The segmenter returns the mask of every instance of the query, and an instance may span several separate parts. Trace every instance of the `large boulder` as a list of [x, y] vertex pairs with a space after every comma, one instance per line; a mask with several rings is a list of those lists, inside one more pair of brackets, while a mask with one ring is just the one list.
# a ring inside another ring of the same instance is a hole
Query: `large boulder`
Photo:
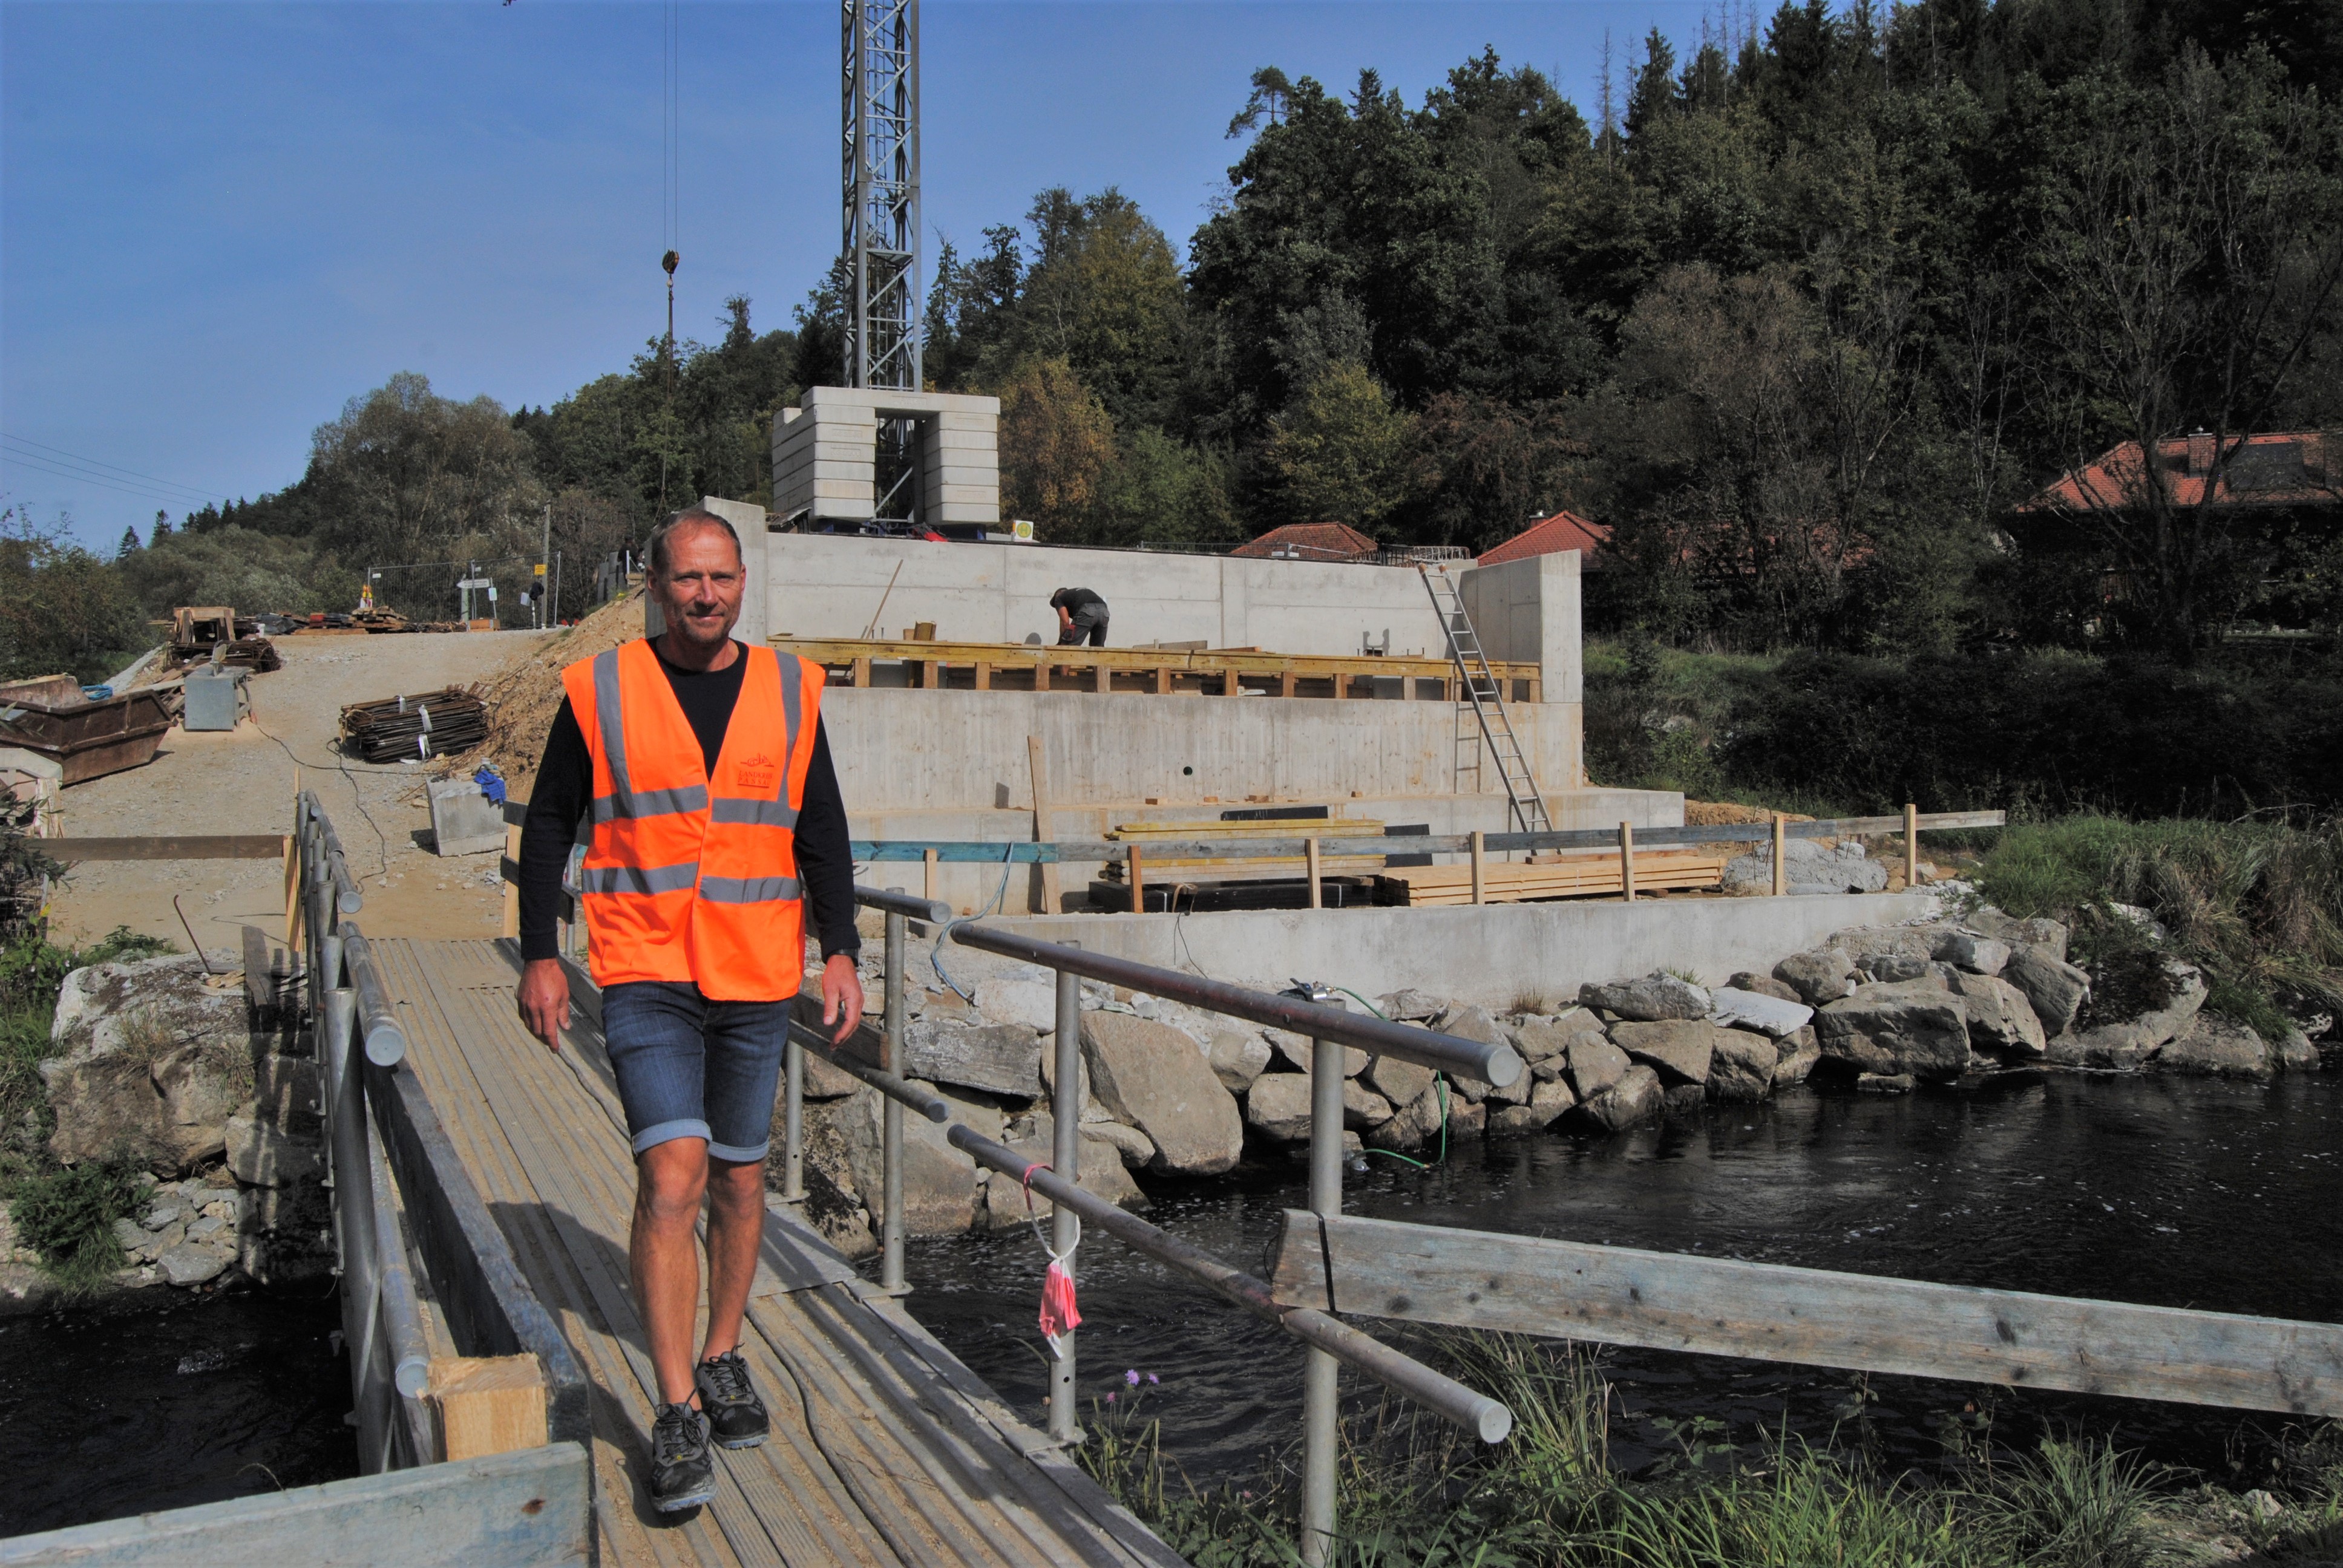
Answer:
[[1434, 1083], [1409, 1102], [1398, 1107], [1393, 1116], [1362, 1134], [1365, 1144], [1372, 1147], [1403, 1152], [1417, 1150], [1438, 1139], [1445, 1118], [1451, 1137], [1458, 1135], [1459, 1120], [1468, 1110], [1477, 1115], [1480, 1108], [1469, 1105], [1452, 1087]]
[[1095, 1011], [1084, 1014], [1081, 1044], [1095, 1094], [1114, 1118], [1141, 1130], [1155, 1142], [1157, 1153], [1151, 1168], [1161, 1173], [1192, 1176], [1219, 1174], [1233, 1167], [1242, 1153], [1243, 1122], [1233, 1099], [1220, 1082], [1203, 1050], [1185, 1031], [1132, 1015]]
[[1661, 970], [1639, 979], [1582, 986], [1578, 1001], [1585, 1008], [1609, 1010], [1624, 1020], [1638, 1022], [1704, 1019], [1712, 1008], [1707, 990]]
[[1212, 1035], [1208, 1047], [1208, 1059], [1218, 1080], [1232, 1094], [1242, 1095], [1267, 1067], [1274, 1055], [1269, 1043], [1256, 1029], [1224, 1029]]
[[1022, 1025], [1040, 1034], [1054, 1033], [1056, 1019], [1056, 987], [1048, 981], [1019, 978], [991, 977], [979, 980], [973, 992], [976, 1010], [990, 1024]]
[[[1790, 838], [1784, 844], [1784, 869], [1786, 892], [1795, 895], [1878, 892], [1887, 886], [1886, 867], [1867, 858], [1859, 840], [1833, 843], [1815, 839]], [[1770, 847], [1729, 859], [1723, 872], [1723, 886], [1727, 891], [1745, 894], [1770, 894], [1772, 888], [1772, 852]]]
[[125, 1155], [165, 1176], [218, 1155], [225, 1149], [227, 1121], [253, 1092], [253, 1046], [242, 987], [208, 984], [202, 962], [196, 957], [171, 956], [85, 967], [65, 976], [52, 1025], [53, 1055], [39, 1065], [56, 1121], [49, 1149], [65, 1163]]
[[1408, 988], [1377, 998], [1377, 1007], [1383, 1017], [1394, 1021], [1410, 1021], [1429, 1023], [1449, 1010], [1452, 1004], [1446, 1000], [1413, 988]]
[[1729, 987], [1713, 990], [1710, 1021], [1721, 1027], [1750, 1029], [1776, 1039], [1794, 1032], [1810, 1022], [1814, 1010], [1801, 1001]]
[[[1312, 1070], [1314, 1042], [1311, 1038], [1285, 1030], [1271, 1029], [1262, 1031], [1278, 1057], [1292, 1070], [1307, 1073]], [[1346, 1045], [1342, 1048], [1344, 1075], [1355, 1077], [1365, 1070], [1370, 1060], [1369, 1052]]]
[[1985, 976], [1998, 975], [2012, 956], [2012, 947], [2006, 941], [1953, 927], [1940, 931], [1933, 946], [1931, 958], [1964, 970]]
[[1805, 1083], [1821, 1057], [1816, 1031], [1811, 1024], [1775, 1042], [1778, 1054], [1770, 1086], [1775, 1091]]
[[1956, 969], [1949, 977], [1949, 989], [1961, 999], [1971, 1043], [2033, 1056], [2044, 1055], [2047, 1042], [2046, 1032], [2024, 993], [2014, 985], [1993, 975]]
[[1766, 1034], [1729, 1028], [1715, 1028], [1706, 1085], [1708, 1099], [1724, 1103], [1751, 1102], [1764, 1099], [1769, 1091], [1780, 1054], [1772, 1038]]
[[1037, 1099], [1042, 1092], [1040, 1061], [1042, 1050], [1032, 1029], [1022, 1023], [970, 1025], [954, 1020], [921, 1018], [909, 1020], [904, 1030], [900, 1075], [1019, 1099]]
[[1657, 1115], [1663, 1108], [1664, 1093], [1658, 1073], [1646, 1065], [1634, 1064], [1605, 1091], [1584, 1101], [1575, 1113], [1586, 1122], [1605, 1131], [1617, 1132]]
[[1403, 1106], [1415, 1100], [1430, 1087], [1434, 1075], [1432, 1069], [1393, 1057], [1378, 1055], [1373, 1058], [1363, 1077], [1374, 1091], [1394, 1106]]
[[[978, 1177], [973, 1158], [948, 1143], [945, 1127], [918, 1116], [904, 1116], [902, 1182], [905, 1233], [913, 1237], [965, 1232], [974, 1224]], [[877, 1091], [865, 1088], [856, 1096], [828, 1107], [828, 1121], [842, 1137], [852, 1188], [869, 1214], [870, 1228], [876, 1231], [885, 1221], [882, 1101]], [[981, 1135], [998, 1141], [1006, 1129], [1001, 1111], [990, 1102], [970, 1100], [942, 1086], [924, 1085], [948, 1102], [953, 1121], [966, 1124]]]
[[1557, 1080], [1536, 1081], [1526, 1103], [1503, 1105], [1491, 1112], [1487, 1129], [1492, 1134], [1525, 1132], [1544, 1130], [1575, 1105], [1575, 1097], [1567, 1084]]
[[1590, 1101], [1614, 1086], [1630, 1070], [1630, 1058], [1601, 1031], [1586, 1030], [1573, 1037], [1566, 1049], [1571, 1081], [1581, 1102]]
[[2281, 1040], [2272, 1048], [2278, 1069], [2286, 1072], [2318, 1071], [2321, 1064], [2319, 1051], [2301, 1028], [2289, 1025]]
[[1808, 1005], [1819, 1008], [1851, 995], [1855, 988], [1855, 966], [1851, 957], [1844, 949], [1829, 946], [1792, 955], [1775, 963], [1773, 976], [1789, 987]]
[[1307, 1141], [1312, 1131], [1312, 1080], [1304, 1073], [1265, 1073], [1255, 1079], [1246, 1094], [1243, 1122], [1266, 1138], [1281, 1142]]
[[1761, 974], [1755, 971], [1737, 971], [1729, 978], [1727, 984], [1728, 989], [1773, 997], [1785, 1001], [1802, 1002], [1804, 999], [1796, 989], [1769, 974]]
[[2014, 947], [2012, 956], [1999, 977], [2017, 988], [2025, 996], [2046, 1036], [2054, 1038], [2067, 1031], [2091, 992], [2091, 977], [2042, 946]]
[[2104, 992], [2095, 999], [2093, 1015], [2084, 1020], [2084, 1026], [2052, 1042], [2047, 1055], [2060, 1064], [2119, 1069], [2137, 1068], [2177, 1036], [2197, 1016], [2207, 990], [2202, 973], [2195, 966], [2172, 959], [2154, 959], [2162, 981], [2151, 987], [2156, 1001], [2127, 1018], [2104, 1019], [2096, 1015], [2113, 991]]
[[1932, 979], [1861, 986], [1853, 996], [1821, 1008], [1815, 1021], [1820, 1052], [1861, 1072], [1883, 1076], [1909, 1075], [1925, 1079], [1952, 1079], [1966, 1069], [1970, 1052], [1963, 1002]]
[[1664, 1083], [1706, 1084], [1710, 1076], [1712, 1054], [1718, 1030], [1704, 1020], [1672, 1020], [1664, 1021], [1614, 1025], [1613, 1040], [1632, 1059], [1658, 1069]]
[[[1078, 1186], [1127, 1210], [1143, 1210], [1149, 1201], [1130, 1176], [1116, 1147], [1085, 1126], [1078, 1152]], [[980, 1228], [997, 1231], [1026, 1226], [1030, 1215], [1047, 1225], [1054, 1207], [1040, 1191], [1031, 1191], [1030, 1212], [1027, 1204], [1028, 1188], [1019, 1179], [996, 1171], [984, 1172], [980, 1191], [985, 1203], [978, 1220]], [[1011, 1140], [1006, 1146], [1021, 1158], [1037, 1164], [1049, 1164], [1054, 1158], [1053, 1126], [1045, 1111], [1034, 1116], [1023, 1137]]]
[[228, 1119], [224, 1139], [227, 1167], [240, 1181], [251, 1186], [276, 1188], [291, 1186], [321, 1175], [324, 1164], [323, 1142], [317, 1138], [299, 1138], [290, 1135], [271, 1121], [258, 1117], [240, 1115]]
[[1531, 1019], [1521, 1023], [1513, 1030], [1515, 1047], [1527, 1066], [1533, 1067], [1563, 1054], [1573, 1036], [1587, 1030], [1600, 1030], [1601, 1025], [1592, 1013], [1574, 1008], [1559, 1019]]
[[2250, 1026], [2201, 1010], [2155, 1057], [2155, 1065], [2163, 1070], [2189, 1075], [2266, 1081], [2276, 1075], [2278, 1064], [2273, 1049]]
[[2016, 919], [1993, 906], [1982, 906], [1969, 912], [1964, 922], [1970, 929], [2009, 944], [2014, 950], [2022, 945], [2046, 950], [2050, 957], [2063, 962], [2066, 960], [2069, 936], [2068, 928], [2056, 920], [2042, 918]]

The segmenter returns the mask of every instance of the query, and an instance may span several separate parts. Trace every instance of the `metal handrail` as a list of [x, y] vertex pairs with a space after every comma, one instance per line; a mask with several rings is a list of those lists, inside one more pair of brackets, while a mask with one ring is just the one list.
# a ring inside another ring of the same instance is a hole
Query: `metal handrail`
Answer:
[[954, 917], [951, 910], [946, 902], [910, 895], [895, 890], [881, 890], [856, 884], [853, 890], [859, 903], [880, 910], [940, 925], [950, 921]]
[[404, 1060], [407, 1047], [404, 1034], [367, 940], [353, 923], [345, 921], [341, 926], [344, 962], [357, 995], [367, 1059], [376, 1066], [390, 1067]]
[[961, 925], [951, 931], [953, 941], [1316, 1039], [1332, 1040], [1373, 1054], [1388, 1056], [1504, 1088], [1517, 1081], [1525, 1068], [1511, 1045], [1485, 1043], [1337, 1010], [1293, 997], [1260, 992], [1229, 983], [980, 925]]
[[314, 791], [303, 790], [297, 808], [297, 819], [304, 810], [316, 824], [324, 841], [327, 870], [335, 884], [338, 913], [353, 916], [362, 910], [363, 896], [358, 881], [348, 869], [346, 857], [337, 833]]
[[895, 1073], [870, 1067], [843, 1054], [820, 1032], [794, 1018], [789, 1020], [789, 1030], [791, 1043], [812, 1051], [821, 1060], [896, 1100], [938, 1125], [949, 1122], [952, 1114], [948, 1101], [927, 1092]]

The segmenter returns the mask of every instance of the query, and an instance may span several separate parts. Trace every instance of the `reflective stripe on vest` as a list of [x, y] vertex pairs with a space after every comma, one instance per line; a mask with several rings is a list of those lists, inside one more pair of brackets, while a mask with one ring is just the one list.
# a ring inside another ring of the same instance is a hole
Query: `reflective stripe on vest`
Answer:
[[793, 900], [800, 897], [800, 884], [795, 877], [773, 877], [749, 879], [734, 879], [711, 876], [699, 879], [699, 897], [710, 902], [732, 904], [749, 904]]
[[660, 867], [620, 867], [580, 868], [579, 886], [582, 892], [607, 894], [629, 893], [649, 895], [691, 889], [699, 879], [699, 866], [697, 861]]

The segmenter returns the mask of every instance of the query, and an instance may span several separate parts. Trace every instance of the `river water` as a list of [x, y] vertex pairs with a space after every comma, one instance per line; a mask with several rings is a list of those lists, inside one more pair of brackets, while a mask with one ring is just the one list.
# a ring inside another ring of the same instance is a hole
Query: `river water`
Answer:
[[[2138, 1077], [2058, 1075], [2003, 1092], [1855, 1096], [1795, 1090], [1767, 1102], [1603, 1140], [1560, 1134], [1462, 1144], [1428, 1172], [1379, 1158], [1345, 1183], [1348, 1213], [1976, 1286], [2324, 1321], [2343, 1317], [2343, 1074], [2260, 1086]], [[2158, 1460], [2246, 1484], [2284, 1419], [2139, 1402], [2040, 1393], [1986, 1395], [1973, 1386], [1663, 1352], [1610, 1351], [1604, 1363], [1615, 1390], [1613, 1460], [1631, 1471], [1674, 1450], [1666, 1423], [1706, 1417], [1744, 1444], [1785, 1426], [1816, 1442], [1862, 1440], [1897, 1465], [1927, 1465], [1945, 1457], [1938, 1422], [1975, 1400], [1992, 1418], [1996, 1442], [2026, 1443], [2045, 1430], [2104, 1435]], [[1239, 1475], [1298, 1433], [1302, 1347], [1178, 1276], [1101, 1237], [1081, 1252], [1081, 1382], [1085, 1409], [1139, 1372], [1166, 1451], [1200, 1482]], [[913, 1244], [908, 1256], [914, 1314], [1029, 1416], [1047, 1396], [1035, 1316], [1042, 1254], [1031, 1231]], [[1306, 1207], [1306, 1172], [1298, 1161], [1272, 1157], [1221, 1181], [1154, 1188], [1153, 1221], [1242, 1268], [1264, 1274], [1281, 1210]]]
[[146, 1292], [135, 1306], [0, 1319], [0, 1537], [254, 1494], [347, 1477], [358, 1472], [355, 1434], [341, 1419], [350, 1403], [346, 1359], [338, 1352], [338, 1302], [313, 1287], [307, 1296], [232, 1292], [199, 1298], [167, 1290]]

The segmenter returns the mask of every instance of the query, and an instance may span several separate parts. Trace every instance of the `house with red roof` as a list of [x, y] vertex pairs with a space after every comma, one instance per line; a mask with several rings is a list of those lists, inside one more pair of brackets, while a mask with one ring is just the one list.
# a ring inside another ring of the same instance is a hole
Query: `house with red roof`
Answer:
[[1240, 558], [1336, 562], [1372, 559], [1381, 548], [1373, 538], [1338, 521], [1286, 525], [1272, 529], [1230, 552]]
[[1609, 540], [1610, 529], [1563, 509], [1537, 522], [1479, 557], [1476, 565], [1487, 567], [1537, 556], [1574, 550], [1582, 553], [1582, 570], [1596, 566], [1599, 548]]
[[[2157, 441], [2152, 473], [2168, 505], [2184, 508], [2207, 503], [2216, 508], [2343, 507], [2343, 443], [2332, 435], [2314, 431], [2218, 437], [2201, 429]], [[2125, 441], [2080, 470], [2071, 470], [2016, 508], [2020, 515], [2137, 509], [2148, 504], [2150, 470], [2143, 465], [2139, 443]]]

